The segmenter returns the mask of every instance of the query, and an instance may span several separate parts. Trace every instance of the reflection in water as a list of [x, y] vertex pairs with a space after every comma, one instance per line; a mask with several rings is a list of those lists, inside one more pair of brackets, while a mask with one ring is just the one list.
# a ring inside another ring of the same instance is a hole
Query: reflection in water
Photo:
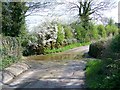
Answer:
[[61, 54], [57, 54], [45, 55], [38, 55], [34, 56], [36, 55], [27, 57], [28, 60], [66, 60], [77, 59], [81, 59], [83, 54], [81, 53], [70, 53], [72, 54], [68, 53], [66, 54], [65, 53]]

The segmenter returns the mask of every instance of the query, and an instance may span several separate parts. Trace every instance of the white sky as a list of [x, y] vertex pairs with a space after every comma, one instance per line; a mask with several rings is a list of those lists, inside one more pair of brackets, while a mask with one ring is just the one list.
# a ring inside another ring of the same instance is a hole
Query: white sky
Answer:
[[[69, 15], [67, 11], [66, 12], [64, 11], [66, 7], [67, 6], [60, 6], [62, 5], [55, 7], [55, 10], [51, 10], [45, 9], [44, 11], [46, 12], [39, 12], [35, 14], [39, 14], [40, 13], [44, 16], [29, 16], [26, 18], [28, 29], [41, 23], [45, 21], [49, 21], [56, 20], [63, 22], [63, 21], [66, 22], [74, 21], [76, 19], [72, 17], [75, 16], [73, 15], [79, 12], [75, 11], [74, 10], [74, 14], [71, 15], [69, 12]], [[115, 22], [118, 22], [118, 4], [117, 7], [109, 11], [106, 11], [104, 14], [105, 16], [110, 18], [110, 17], [114, 19]], [[45, 16], [49, 13], [56, 13], [59, 15], [57, 16], [51, 16], [53, 17], [49, 16]], [[63, 2], [64, 1], [71, 2], [69, 1], [74, 2], [72, 1], [76, 2], [78, 0], [62, 0]], [[115, 0], [117, 2], [120, 0]], [[68, 14], [68, 15], [64, 15], [64, 14]], [[56, 1], [62, 1], [60, 0], [59, 0]]]

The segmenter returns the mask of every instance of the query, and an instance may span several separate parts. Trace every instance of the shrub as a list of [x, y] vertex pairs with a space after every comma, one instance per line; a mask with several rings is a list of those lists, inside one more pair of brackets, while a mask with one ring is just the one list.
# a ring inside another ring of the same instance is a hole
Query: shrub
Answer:
[[94, 40], [99, 38], [97, 27], [94, 23], [91, 22], [89, 28], [89, 30], [87, 31], [89, 35], [90, 40]]
[[118, 35], [114, 38], [113, 39], [111, 43], [111, 48], [113, 52], [120, 53], [120, 34]]
[[110, 36], [110, 34], [113, 35], [113, 36], [118, 34], [118, 30], [117, 26], [113, 25], [109, 26], [111, 25], [107, 25], [106, 28], [107, 37], [108, 36]]
[[0, 70], [2, 70], [7, 67], [16, 62], [20, 59], [19, 58], [14, 56], [7, 56], [3, 58], [2, 59], [2, 63], [0, 63]]
[[68, 26], [64, 26], [65, 38], [66, 39], [74, 38], [73, 37], [72, 28]]
[[99, 60], [95, 59], [95, 60], [90, 61], [87, 63], [86, 74], [86, 83], [88, 88], [108, 88], [106, 89], [113, 88], [120, 88], [120, 67], [119, 69], [120, 65], [120, 61], [118, 60], [107, 59], [105, 60]]
[[88, 54], [93, 57], [96, 58], [100, 58], [102, 56], [104, 48], [105, 50], [106, 48], [106, 41], [98, 41], [98, 42], [90, 44], [89, 50]]
[[99, 38], [98, 31], [96, 26], [93, 26], [93, 29], [91, 30], [92, 32], [92, 39], [98, 39]]
[[108, 25], [105, 27], [107, 36], [110, 36], [111, 32], [111, 27], [112, 26]]
[[98, 28], [98, 33], [100, 36], [105, 38], [106, 37], [106, 33], [105, 29], [103, 25], [98, 25], [97, 30]]
[[38, 39], [37, 36], [33, 34], [26, 34], [26, 36], [22, 36], [20, 37], [21, 41], [21, 45], [24, 47], [25, 47], [30, 43], [28, 42], [35, 43], [39, 40]]
[[118, 34], [120, 34], [120, 28], [118, 28]]
[[44, 46], [40, 45], [33, 43], [35, 44], [32, 43], [28, 45], [27, 45], [25, 50], [23, 52], [23, 56], [36, 55], [44, 54]]
[[118, 34], [118, 27], [116, 25], [112, 25], [111, 28], [112, 35], [114, 36]]
[[21, 51], [22, 51], [21, 44], [19, 38], [12, 37], [8, 36], [7, 37], [5, 36], [0, 36], [0, 39], [2, 42], [1, 41], [2, 45], [0, 45], [0, 53], [2, 62], [2, 66], [1, 65], [0, 67], [2, 67], [2, 70], [3, 69], [8, 66], [15, 62], [16, 62], [20, 59], [22, 54]]
[[86, 30], [81, 26], [83, 25], [79, 24], [75, 26], [75, 32], [76, 34], [75, 35], [76, 39], [80, 42], [85, 42], [86, 32]]
[[109, 36], [111, 35], [109, 34], [114, 35], [118, 34], [118, 28], [115, 24], [114, 20], [111, 18], [108, 20], [108, 24], [106, 26], [107, 35]]
[[61, 24], [58, 24], [58, 28], [57, 37], [57, 41], [56, 39], [57, 43], [58, 43], [62, 44], [64, 40], [65, 36], [64, 37], [64, 32], [63, 28]]

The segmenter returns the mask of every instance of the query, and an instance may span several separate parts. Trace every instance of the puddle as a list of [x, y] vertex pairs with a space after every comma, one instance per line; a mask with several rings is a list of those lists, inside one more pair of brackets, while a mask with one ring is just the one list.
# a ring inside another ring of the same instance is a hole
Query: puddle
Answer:
[[53, 60], [57, 61], [62, 60], [80, 60], [80, 59], [88, 57], [87, 53], [85, 56], [85, 52], [86, 54], [89, 50], [89, 46], [83, 46], [76, 48], [63, 52], [51, 54], [45, 55], [35, 55], [22, 58], [25, 60], [42, 60], [40, 61]]
[[78, 59], [77, 60], [82, 58], [83, 54], [81, 53], [70, 53], [72, 54], [67, 53], [65, 54], [58, 54], [44, 55], [36, 55], [27, 57], [27, 60], [69, 60], [76, 59], [74, 60]]

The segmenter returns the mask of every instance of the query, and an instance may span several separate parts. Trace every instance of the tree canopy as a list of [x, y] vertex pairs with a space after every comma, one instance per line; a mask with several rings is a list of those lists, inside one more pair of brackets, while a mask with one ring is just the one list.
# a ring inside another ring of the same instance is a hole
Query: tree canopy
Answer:
[[2, 2], [2, 33], [7, 36], [13, 36], [11, 37], [19, 36], [19, 34], [21, 34], [23, 32], [25, 31], [20, 29], [24, 28], [23, 27], [25, 23], [25, 14], [27, 11], [27, 6], [25, 4], [27, 3], [23, 2]]

